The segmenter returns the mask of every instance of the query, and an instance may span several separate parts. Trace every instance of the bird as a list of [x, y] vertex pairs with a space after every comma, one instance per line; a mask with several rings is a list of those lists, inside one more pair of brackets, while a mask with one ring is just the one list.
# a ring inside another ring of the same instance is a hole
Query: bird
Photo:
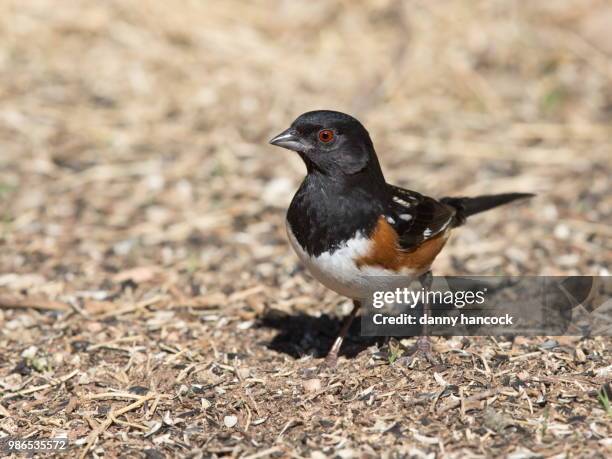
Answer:
[[[271, 139], [268, 143], [297, 153], [305, 163], [306, 174], [291, 202], [286, 215], [286, 229], [290, 244], [312, 276], [326, 287], [353, 301], [353, 306], [325, 359], [327, 366], [336, 366], [342, 343], [364, 299], [375, 290], [384, 290], [386, 280], [404, 276], [419, 281], [424, 289], [430, 289], [432, 281], [432, 264], [445, 245], [452, 231], [465, 223], [470, 216], [513, 201], [534, 196], [530, 193], [509, 193], [468, 197], [446, 197], [438, 200], [420, 193], [387, 183], [369, 133], [359, 120], [345, 113], [331, 110], [314, 110], [299, 115], [287, 129]], [[408, 362], [421, 355], [432, 363], [436, 361], [427, 331], [423, 329]], [[424, 312], [428, 311], [429, 305], [423, 304]]]

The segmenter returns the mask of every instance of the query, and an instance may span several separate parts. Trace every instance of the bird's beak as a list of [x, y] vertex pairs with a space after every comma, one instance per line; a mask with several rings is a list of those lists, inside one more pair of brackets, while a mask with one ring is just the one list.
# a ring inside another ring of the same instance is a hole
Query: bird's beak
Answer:
[[276, 136], [269, 141], [270, 144], [291, 150], [298, 152], [302, 152], [305, 151], [306, 147], [301, 141], [299, 136], [293, 128], [289, 128], [280, 134]]

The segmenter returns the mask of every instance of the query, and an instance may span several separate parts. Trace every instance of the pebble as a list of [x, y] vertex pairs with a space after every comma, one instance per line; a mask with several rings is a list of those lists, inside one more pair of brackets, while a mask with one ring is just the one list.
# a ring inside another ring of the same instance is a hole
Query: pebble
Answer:
[[224, 417], [224, 425], [229, 428], [231, 428], [235, 426], [237, 424], [238, 420], [236, 416], [232, 415], [229, 415]]

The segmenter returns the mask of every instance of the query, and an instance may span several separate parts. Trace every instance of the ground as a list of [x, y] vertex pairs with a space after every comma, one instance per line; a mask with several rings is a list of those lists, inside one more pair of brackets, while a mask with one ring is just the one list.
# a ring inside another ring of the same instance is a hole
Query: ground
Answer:
[[480, 215], [455, 234], [434, 267], [436, 274], [609, 275], [612, 249], [612, 50], [609, 38], [612, 9], [606, 0], [539, 2], [481, 1], [254, 1], [2, 1], [0, 15], [0, 436], [48, 438], [67, 433], [71, 456], [118, 457], [474, 457], [609, 457], [612, 446], [611, 409], [604, 389], [612, 373], [609, 337], [435, 338], [441, 365], [398, 366], [390, 349], [413, 344], [414, 338], [389, 344], [360, 337], [356, 323], [336, 370], [316, 371], [348, 307], [346, 301], [316, 283], [297, 263], [284, 234], [284, 211], [305, 170], [299, 159], [266, 143], [303, 111], [331, 107], [357, 115], [369, 129], [389, 181], [435, 196], [517, 191], [536, 192], [535, 200]]

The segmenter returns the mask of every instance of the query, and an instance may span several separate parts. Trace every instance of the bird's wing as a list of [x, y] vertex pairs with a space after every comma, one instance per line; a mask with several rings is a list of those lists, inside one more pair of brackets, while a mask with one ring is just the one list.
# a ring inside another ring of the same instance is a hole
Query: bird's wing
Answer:
[[416, 249], [420, 244], [439, 235], [452, 225], [454, 220], [456, 211], [453, 207], [413, 191], [394, 186], [388, 185], [391, 192], [391, 198], [385, 216], [398, 234], [398, 242], [402, 250], [409, 251]]

